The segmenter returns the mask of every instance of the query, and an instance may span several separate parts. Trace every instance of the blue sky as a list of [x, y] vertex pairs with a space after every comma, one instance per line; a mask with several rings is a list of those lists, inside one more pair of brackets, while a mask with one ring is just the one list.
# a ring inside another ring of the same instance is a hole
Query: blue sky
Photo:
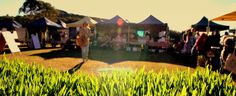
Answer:
[[[124, 18], [129, 20], [131, 22], [140, 22], [150, 15], [152, 15], [169, 25], [171, 29], [177, 30], [179, 31], [184, 30], [188, 28], [193, 24], [197, 22], [204, 16], [205, 16], [211, 19], [236, 10], [236, 0], [42, 0], [50, 3], [56, 8], [61, 9], [71, 13], [86, 15], [91, 16], [107, 18], [109, 19], [116, 15], [119, 15]], [[23, 4], [24, 0], [0, 0], [0, 7], [1, 5], [0, 14], [1, 16], [6, 14], [14, 16], [18, 14], [19, 7]], [[233, 28], [236, 28], [236, 22], [217, 22], [219, 23], [229, 25]]]

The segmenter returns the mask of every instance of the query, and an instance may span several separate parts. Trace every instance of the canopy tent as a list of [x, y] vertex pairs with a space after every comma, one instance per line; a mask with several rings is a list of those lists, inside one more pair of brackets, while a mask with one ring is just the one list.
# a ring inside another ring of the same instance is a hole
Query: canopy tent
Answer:
[[34, 27], [45, 27], [49, 26], [50, 27], [54, 27], [61, 28], [62, 26], [52, 21], [45, 17], [44, 17], [42, 18], [41, 18], [30, 23], [29, 26]]
[[[229, 13], [218, 17], [211, 20], [216, 21], [236, 21], [236, 11]], [[231, 29], [231, 30], [228, 31], [230, 32], [236, 32], [235, 29]]]
[[98, 44], [102, 47], [103, 46], [109, 46], [113, 48], [117, 48], [119, 49], [120, 47], [124, 47], [125, 44], [127, 40], [127, 35], [129, 34], [127, 34], [130, 30], [129, 31], [130, 27], [130, 23], [129, 22], [129, 26], [126, 20], [117, 15], [112, 18], [108, 20], [103, 21], [105, 22], [100, 22], [96, 24], [97, 34], [98, 34], [97, 37]]
[[146, 19], [139, 23], [138, 24], [142, 29], [143, 27], [145, 31], [146, 30], [147, 33], [145, 34], [147, 34], [151, 37], [149, 38], [153, 38], [151, 40], [147, 40], [146, 42], [147, 46], [151, 47], [152, 48], [168, 48], [166, 47], [170, 45], [166, 43], [167, 41], [168, 40], [164, 37], [166, 32], [167, 30], [168, 32], [168, 27], [167, 23], [163, 23], [163, 22], [156, 18], [152, 15], [150, 15], [150, 16], [146, 18]]
[[96, 21], [98, 23], [100, 23], [108, 21], [108, 19], [101, 18], [93, 17], [92, 19]]
[[229, 13], [215, 18], [211, 20], [218, 21], [236, 21], [236, 11]]
[[167, 23], [164, 23], [153, 16], [151, 14], [150, 16], [146, 18], [146, 19], [139, 23], [138, 22], [139, 27], [145, 29], [143, 30], [149, 31], [151, 36], [155, 38], [159, 37], [158, 34], [159, 32], [163, 31], [167, 31], [168, 30], [168, 26]]
[[163, 22], [154, 17], [155, 16], [150, 15], [150, 16], [141, 22], [137, 24], [165, 24]]
[[78, 21], [71, 23], [67, 24], [67, 27], [77, 27], [82, 26], [83, 23], [86, 22], [91, 26], [94, 26], [97, 22], [91, 18], [86, 16], [87, 17], [85, 17], [82, 19]]
[[151, 27], [153, 26], [157, 29], [154, 31], [159, 31], [157, 32], [162, 31], [164, 31], [168, 28], [167, 23], [164, 23], [153, 16], [151, 14], [150, 16], [146, 18], [146, 19], [139, 23], [137, 24], [142, 26], [149, 29], [149, 28], [153, 29]]
[[198, 31], [206, 31], [208, 26], [209, 26], [211, 31], [220, 31], [229, 29], [229, 26], [218, 24], [214, 22], [207, 20], [209, 19], [204, 16], [198, 23], [192, 25], [192, 28], [196, 29]]
[[22, 26], [22, 25], [14, 20], [10, 19], [5, 19], [7, 20], [1, 20], [0, 23], [0, 29], [5, 28], [10, 29], [21, 28]]
[[122, 18], [118, 15], [114, 16], [116, 17], [111, 18], [111, 19], [104, 22], [97, 23], [100, 24], [117, 24], [118, 22], [122, 22], [123, 24], [127, 24], [126, 20]]
[[[52, 40], [57, 40], [53, 38], [59, 38], [59, 34], [58, 36], [59, 32], [57, 30], [60, 28], [62, 28], [62, 26], [52, 21], [45, 17], [39, 19], [37, 20], [30, 22], [27, 27], [29, 34], [30, 37], [33, 33], [35, 36], [35, 33], [38, 33], [38, 37], [41, 45], [41, 47], [46, 47], [46, 43], [51, 42], [51, 43], [55, 41]], [[53, 34], [57, 34], [57, 36], [55, 35]]]

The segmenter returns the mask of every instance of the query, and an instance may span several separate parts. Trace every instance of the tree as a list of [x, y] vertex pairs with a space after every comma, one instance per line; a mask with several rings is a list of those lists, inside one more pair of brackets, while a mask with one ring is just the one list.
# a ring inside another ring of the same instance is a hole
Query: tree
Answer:
[[19, 13], [23, 12], [26, 16], [26, 17], [30, 17], [33, 20], [38, 19], [44, 17], [46, 17], [53, 21], [56, 21], [59, 14], [57, 10], [49, 3], [43, 1], [37, 0], [26, 0], [23, 4], [21, 8], [19, 8]]
[[39, 2], [39, 7], [44, 8], [40, 10], [44, 10], [39, 13], [36, 13], [35, 18], [36, 19], [44, 17], [46, 17], [51, 20], [53, 21], [57, 21], [58, 18], [57, 18], [59, 14], [58, 10], [57, 10], [49, 3], [41, 1], [37, 1]]
[[41, 9], [44, 7], [41, 7], [39, 1], [37, 0], [27, 0], [23, 3], [22, 7], [19, 8], [19, 13], [23, 12], [25, 14], [33, 14], [33, 15], [43, 10]]

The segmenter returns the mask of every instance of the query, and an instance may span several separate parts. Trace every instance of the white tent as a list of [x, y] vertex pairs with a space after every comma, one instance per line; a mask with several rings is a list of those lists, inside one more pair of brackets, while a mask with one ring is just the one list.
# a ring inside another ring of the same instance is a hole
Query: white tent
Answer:
[[137, 24], [165, 24], [153, 16], [151, 15], [143, 21]]
[[97, 22], [91, 18], [86, 16], [87, 17], [85, 17], [82, 19], [78, 21], [71, 23], [67, 24], [67, 27], [78, 27], [82, 26], [83, 23], [86, 22], [91, 26], [94, 26]]
[[57, 23], [58, 24], [62, 26], [62, 28], [67, 28], [66, 23], [61, 20], [58, 20]]
[[62, 26], [52, 21], [45, 17], [44, 17], [42, 18], [41, 18], [37, 20], [35, 20], [29, 24], [29, 27], [43, 27], [50, 26], [54, 27], [61, 28]]

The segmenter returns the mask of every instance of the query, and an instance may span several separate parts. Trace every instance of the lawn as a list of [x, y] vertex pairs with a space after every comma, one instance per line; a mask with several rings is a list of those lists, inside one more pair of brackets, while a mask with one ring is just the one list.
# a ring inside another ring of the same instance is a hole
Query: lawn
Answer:
[[157, 73], [152, 71], [146, 72], [144, 70], [132, 71], [131, 70], [125, 71], [123, 70], [119, 71], [107, 72], [107, 71], [97, 75], [87, 74], [88, 73], [72, 74], [71, 76], [70, 72], [61, 72], [50, 69], [46, 69], [41, 66], [31, 66], [25, 63], [20, 60], [10, 60], [4, 57], [3, 60], [0, 60], [0, 83], [1, 87], [0, 90], [0, 94], [8, 96], [9, 95], [40, 95], [38, 96], [45, 95], [72, 95], [101, 96], [99, 95], [106, 96], [121, 96], [126, 95], [130, 96], [134, 95], [157, 96], [169, 95], [174, 96], [186, 96], [190, 95], [195, 96], [235, 96], [236, 88], [232, 85], [234, 83], [229, 75], [223, 74], [213, 71], [207, 67], [204, 71], [197, 69], [193, 72], [187, 71], [181, 71], [170, 73], [167, 71]]
[[[34, 69], [31, 74], [37, 73], [39, 69], [47, 75], [53, 74], [56, 76], [52, 78], [60, 76], [56, 80], [62, 81], [65, 80], [69, 81], [65, 84], [73, 85], [78, 83], [84, 85], [80, 88], [89, 83], [84, 82], [80, 82], [75, 83], [74, 81], [83, 76], [81, 80], [79, 79], [77, 80], [82, 81], [84, 78], [90, 78], [89, 80], [84, 80], [88, 82], [95, 73], [95, 76], [100, 76], [97, 74], [105, 72], [106, 75], [102, 75], [101, 80], [109, 83], [103, 83], [109, 86], [114, 83], [109, 81], [116, 80], [116, 75], [108, 75], [114, 72], [125, 72], [139, 74], [140, 70], [144, 69], [145, 74], [149, 74], [147, 76], [145, 75], [139, 76], [133, 75], [128, 75], [128, 77], [125, 77], [121, 80], [126, 80], [134, 83], [140, 84], [139, 81], [135, 81], [136, 79], [150, 77], [146, 80], [141, 80], [146, 82], [141, 83], [144, 85], [148, 82], [157, 84], [161, 83], [168, 84], [171, 80], [175, 80], [180, 83], [174, 83], [167, 88], [167, 91], [160, 90], [156, 92], [164, 94], [168, 93], [169, 94], [195, 94], [202, 93], [202, 90], [197, 90], [203, 86], [209, 86], [204, 88], [203, 94], [231, 94], [235, 94], [235, 86], [234, 88], [235, 84], [229, 76], [220, 74], [217, 72], [215, 73], [212, 71], [210, 78], [207, 70], [199, 67], [196, 72], [195, 67], [191, 67], [191, 65], [185, 64], [182, 61], [186, 60], [186, 58], [175, 55], [173, 55], [169, 52], [158, 53], [154, 53], [145, 51], [139, 52], [131, 52], [123, 50], [115, 50], [107, 48], [96, 48], [94, 47], [90, 48], [89, 61], [85, 63], [81, 63], [81, 55], [79, 49], [71, 50], [63, 50], [60, 48], [51, 48], [35, 50], [30, 50], [25, 48], [21, 48], [22, 52], [12, 54], [8, 49], [4, 50], [6, 58], [13, 60], [11, 62], [16, 64], [15, 59], [19, 59], [27, 63], [21, 63], [17, 62], [21, 65], [19, 68], [14, 65], [7, 65], [9, 70], [16, 73], [15, 75], [19, 76], [15, 69], [22, 71], [21, 74], [27, 74], [23, 71], [30, 72], [23, 69], [25, 68], [31, 70], [31, 68], [36, 68], [34, 72]], [[147, 93], [146, 89], [145, 91], [140, 90], [148, 86], [143, 86], [142, 88], [137, 85], [138, 90], [140, 89], [139, 93], [135, 91], [124, 89], [130, 84], [121, 83], [125, 85], [120, 86], [117, 86], [124, 90], [118, 92], [127, 92], [131, 94], [158, 94], [151, 90], [147, 91], [155, 93]], [[82, 92], [81, 94], [88, 93], [85, 91], [72, 91], [78, 88], [73, 89], [72, 87], [64, 87], [68, 89], [66, 89], [58, 83], [57, 84], [58, 88], [53, 91], [49, 91], [53, 93], [57, 93], [66, 92], [65, 94]], [[28, 67], [23, 64], [35, 65], [34, 64], [43, 66], [44, 68], [37, 69], [37, 67]], [[120, 94], [113, 90], [104, 90], [109, 93], [97, 93], [100, 94], [113, 94], [108, 92], [115, 92], [114, 94]], [[48, 91], [42, 90], [40, 91], [34, 90], [36, 95], [38, 91], [47, 94], [52, 94]], [[162, 86], [155, 85], [156, 87], [149, 87], [154, 90], [160, 87], [162, 90], [163, 84], [159, 84]], [[196, 81], [188, 78], [191, 78], [202, 80], [194, 83], [188, 81]], [[216, 91], [212, 92], [212, 90], [220, 90], [224, 87], [224, 93]], [[160, 82], [155, 81], [156, 79], [160, 79], [158, 75], [164, 78]], [[23, 92], [31, 92], [31, 90], [24, 89]], [[11, 79], [15, 82], [22, 77], [17, 77], [17, 80]], [[0, 58], [2, 58], [5, 56], [1, 53]], [[22, 86], [17, 83], [13, 86]], [[65, 78], [61, 79], [63, 75], [67, 76]], [[6, 75], [4, 78], [8, 78], [10, 76]], [[191, 77], [180, 77], [185, 75]], [[171, 90], [174, 85], [176, 89]], [[127, 76], [122, 73], [118, 73], [121, 75]], [[117, 79], [119, 82], [115, 82], [120, 85], [120, 81]], [[18, 91], [12, 94], [18, 93], [22, 93]], [[154, 80], [153, 82], [147, 81], [148, 80]], [[101, 86], [95, 85], [102, 88], [105, 86]], [[100, 77], [94, 79], [100, 80]], [[35, 82], [39, 79], [36, 78], [34, 82]], [[201, 79], [203, 75], [205, 79]], [[180, 86], [181, 84], [185, 84], [184, 86]], [[229, 81], [225, 82], [226, 78]], [[9, 82], [9, 86], [4, 87], [11, 87]], [[74, 77], [76, 78], [70, 78], [70, 76]], [[10, 72], [6, 72], [7, 75]], [[142, 71], [140, 74], [144, 74]], [[54, 86], [53, 84], [48, 86]], [[121, 86], [127, 86], [124, 88]], [[10, 90], [5, 92], [11, 92]], [[23, 81], [28, 79], [25, 78]], [[135, 87], [132, 89], [136, 90]], [[102, 91], [96, 91], [99, 92], [104, 92]], [[166, 74], [166, 77], [163, 76]], [[28, 75], [23, 77], [27, 77]], [[40, 87], [36, 87], [36, 89]], [[42, 88], [44, 89], [48, 87]], [[49, 72], [50, 74], [46, 73]], [[175, 78], [177, 79], [170, 79]], [[66, 74], [63, 73], [66, 72]], [[194, 86], [194, 88], [191, 87]]]

